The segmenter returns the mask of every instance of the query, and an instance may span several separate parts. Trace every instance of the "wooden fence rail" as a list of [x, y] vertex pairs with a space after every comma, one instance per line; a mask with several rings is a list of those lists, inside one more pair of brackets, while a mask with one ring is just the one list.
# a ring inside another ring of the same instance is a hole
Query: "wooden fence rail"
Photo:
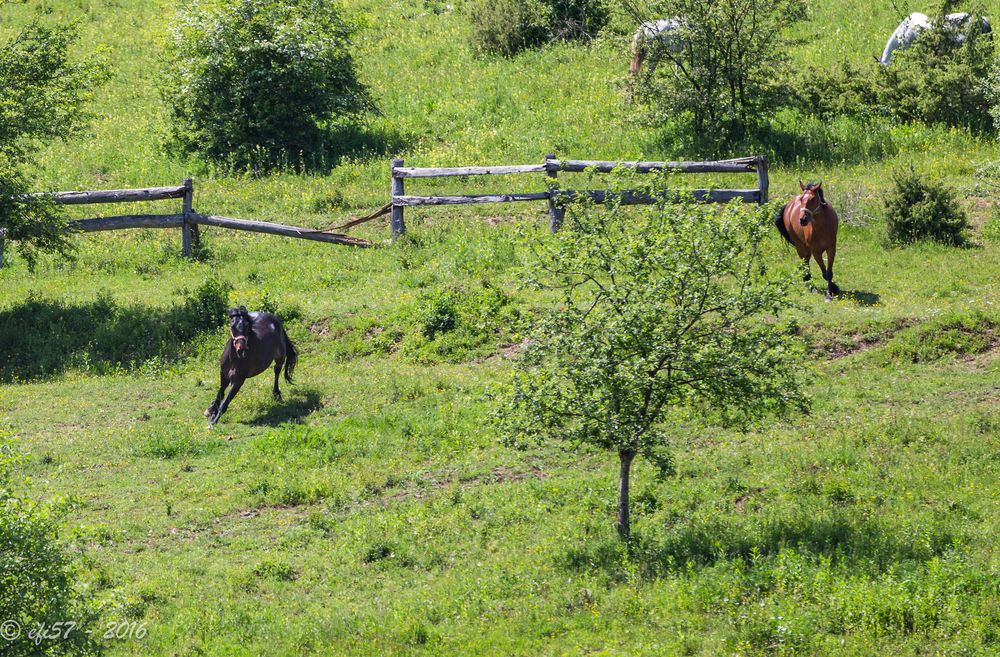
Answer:
[[[649, 173], [666, 171], [682, 173], [757, 173], [757, 187], [750, 189], [696, 189], [686, 192], [699, 202], [728, 202], [732, 200], [762, 204], [767, 203], [769, 183], [766, 157], [752, 156], [719, 161], [637, 162], [618, 162], [594, 160], [561, 160], [549, 153], [542, 164], [460, 167], [417, 168], [405, 167], [403, 160], [392, 160], [392, 233], [394, 238], [405, 233], [404, 207], [423, 206], [548, 201], [551, 227], [553, 233], [561, 226], [565, 211], [564, 204], [580, 197], [587, 197], [597, 203], [607, 203], [612, 194], [607, 190], [558, 190], [556, 184], [558, 172], [576, 172], [593, 171], [606, 173], [619, 169], [631, 169], [638, 173]], [[546, 173], [547, 191], [530, 193], [476, 194], [441, 196], [427, 196], [409, 195], [405, 193], [404, 179], [489, 175]], [[664, 199], [681, 199], [682, 193], [675, 192], [653, 195], [632, 191], [621, 191], [614, 196], [621, 202], [627, 204], [651, 204]]]
[[[55, 204], [68, 205], [144, 202], [174, 199], [182, 199], [182, 212], [178, 214], [139, 214], [83, 219], [69, 222], [68, 228], [70, 232], [93, 232], [140, 228], [182, 228], [182, 256], [191, 257], [200, 241], [199, 226], [204, 225], [229, 229], [262, 233], [329, 243], [357, 246], [370, 246], [368, 241], [341, 234], [266, 222], [244, 220], [197, 213], [193, 208], [194, 185], [192, 179], [186, 179], [180, 186], [133, 189], [93, 191], [70, 191], [32, 195], [50, 198]], [[0, 268], [3, 264], [4, 234], [0, 228]]]

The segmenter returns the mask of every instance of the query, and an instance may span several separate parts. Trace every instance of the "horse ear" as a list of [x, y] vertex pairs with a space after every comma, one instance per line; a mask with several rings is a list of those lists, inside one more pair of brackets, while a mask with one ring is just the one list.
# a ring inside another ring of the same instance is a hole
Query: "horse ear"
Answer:
[[805, 191], [805, 186], [800, 179], [799, 183], [801, 191]]
[[241, 306], [237, 309], [242, 313], [240, 314], [247, 314], [248, 312], [247, 308], [245, 306]]

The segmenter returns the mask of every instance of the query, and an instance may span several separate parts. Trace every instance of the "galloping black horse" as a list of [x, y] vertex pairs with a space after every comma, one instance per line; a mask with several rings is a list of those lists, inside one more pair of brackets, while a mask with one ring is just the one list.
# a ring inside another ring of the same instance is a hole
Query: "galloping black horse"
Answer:
[[[246, 380], [263, 372], [274, 362], [274, 378], [273, 395], [279, 402], [282, 398], [279, 388], [279, 375], [284, 365], [285, 380], [292, 384], [292, 377], [298, 358], [298, 353], [283, 327], [281, 320], [273, 314], [265, 312], [249, 312], [242, 306], [228, 310], [231, 336], [224, 349], [221, 361], [221, 384], [215, 400], [205, 413], [211, 424], [216, 424]], [[223, 393], [231, 383], [231, 389], [223, 402]]]

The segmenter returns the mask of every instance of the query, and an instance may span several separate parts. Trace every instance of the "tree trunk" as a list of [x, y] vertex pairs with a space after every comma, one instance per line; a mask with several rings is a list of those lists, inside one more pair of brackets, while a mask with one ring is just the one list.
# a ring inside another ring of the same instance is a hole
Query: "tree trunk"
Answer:
[[626, 450], [619, 450], [620, 464], [620, 470], [619, 493], [617, 517], [617, 529], [620, 538], [627, 541], [630, 537], [630, 504], [629, 499], [630, 471], [631, 465], [636, 455], [636, 451]]

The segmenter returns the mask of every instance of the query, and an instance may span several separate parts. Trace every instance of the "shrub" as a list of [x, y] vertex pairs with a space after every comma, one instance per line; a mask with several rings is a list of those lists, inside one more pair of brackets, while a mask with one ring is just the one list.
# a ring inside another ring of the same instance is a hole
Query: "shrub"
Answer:
[[994, 68], [993, 45], [990, 36], [982, 33], [978, 17], [974, 16], [962, 30], [968, 37], [961, 43], [957, 42], [953, 28], [946, 27], [940, 22], [934, 27], [922, 33], [909, 48], [895, 52], [892, 64], [883, 68], [878, 82], [880, 102], [892, 110], [897, 118], [906, 121], [918, 120], [930, 124], [939, 124], [984, 132], [992, 131], [995, 125], [990, 112], [990, 87], [983, 82], [990, 79]]
[[922, 180], [911, 167], [908, 171], [898, 172], [894, 175], [894, 188], [883, 201], [886, 214], [889, 240], [896, 244], [907, 244], [923, 240], [930, 240], [949, 245], [961, 245], [966, 242], [967, 216], [959, 206], [954, 192], [942, 183]]
[[637, 81], [636, 97], [648, 105], [650, 118], [657, 123], [669, 123], [681, 117], [693, 133], [720, 146], [741, 140], [752, 128], [764, 125], [776, 110], [788, 103], [786, 92], [778, 82], [786, 77], [790, 38], [795, 32], [793, 25], [804, 16], [804, 2], [799, 0], [671, 0], [656, 8], [631, 6], [632, 0], [627, 0], [631, 10], [638, 20], [650, 15], [683, 16], [685, 24], [679, 35], [686, 46], [678, 52], [660, 53], [661, 65]]
[[474, 50], [480, 53], [512, 56], [523, 50], [541, 45], [551, 40], [590, 38], [608, 22], [609, 13], [602, 0], [471, 0], [466, 7], [472, 27], [471, 39]]
[[184, 152], [196, 153], [233, 167], [261, 168], [305, 158], [311, 162], [323, 157], [327, 131], [335, 122], [374, 109], [365, 88], [357, 78], [350, 50], [351, 27], [341, 19], [334, 3], [323, 0], [227, 0], [216, 8], [214, 3], [201, 2], [182, 12], [172, 32], [169, 72], [162, 83], [162, 93], [172, 113], [172, 143]]
[[[84, 600], [77, 590], [72, 563], [60, 544], [58, 528], [59, 505], [50, 503], [41, 504], [16, 495], [12, 489], [13, 469], [19, 460], [14, 451], [15, 436], [9, 427], [0, 425], [0, 620], [16, 622], [20, 629], [19, 635], [12, 640], [12, 626], [5, 623], [3, 641], [5, 657], [18, 657], [32, 655], [83, 655], [97, 652], [82, 624], [91, 620]], [[27, 634], [41, 624], [47, 627], [67, 621], [77, 622], [78, 627], [67, 628], [68, 634], [57, 639], [45, 639], [38, 646]]]

